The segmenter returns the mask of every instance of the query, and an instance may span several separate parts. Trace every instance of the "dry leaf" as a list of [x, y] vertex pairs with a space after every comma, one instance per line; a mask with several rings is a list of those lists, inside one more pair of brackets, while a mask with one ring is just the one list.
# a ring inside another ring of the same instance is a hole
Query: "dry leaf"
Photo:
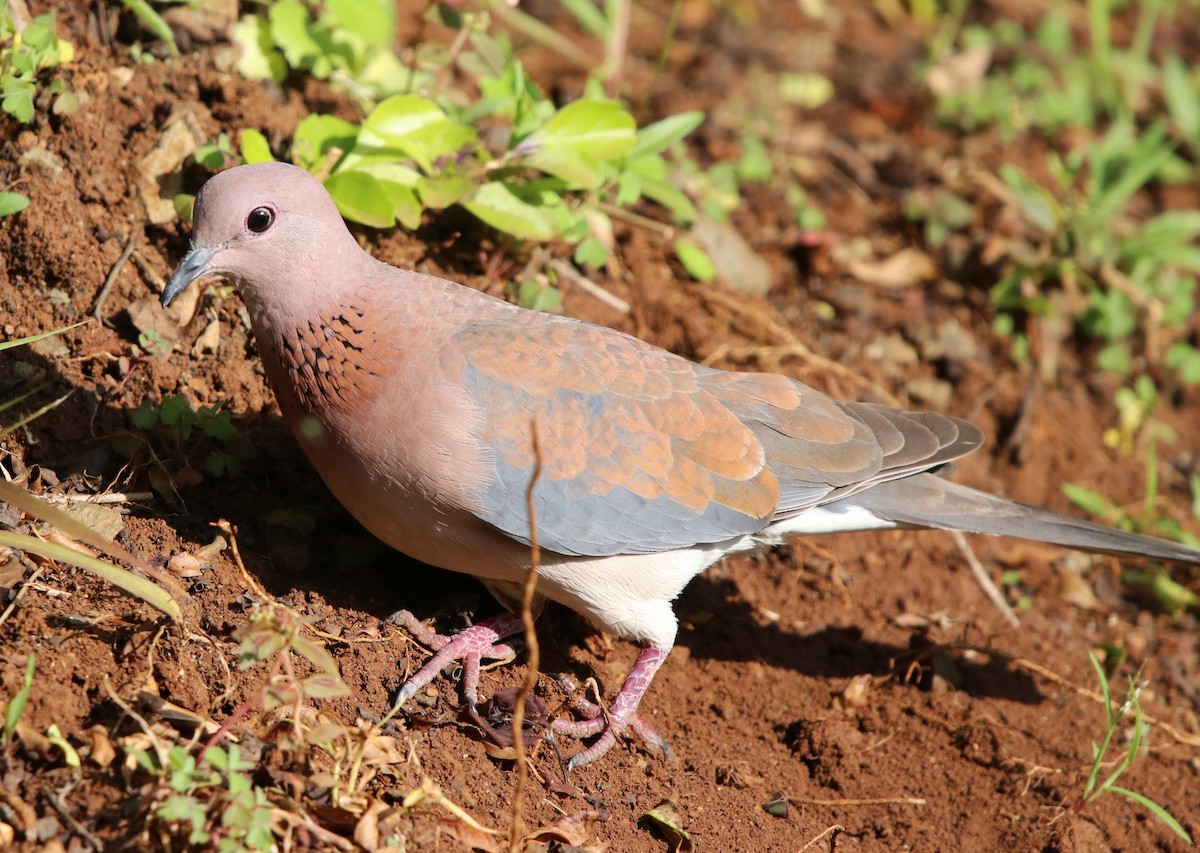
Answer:
[[446, 818], [439, 823], [439, 831], [443, 834], [467, 847], [471, 850], [483, 853], [499, 853], [500, 849], [497, 837], [465, 821], [451, 818]]
[[355, 826], [353, 836], [355, 843], [368, 851], [374, 851], [380, 848], [381, 834], [379, 823], [380, 816], [388, 810], [389, 806], [381, 800], [370, 798], [367, 807]]
[[937, 273], [937, 267], [929, 256], [920, 250], [912, 247], [901, 250], [886, 259], [878, 261], [852, 260], [847, 262], [847, 267], [851, 274], [865, 283], [890, 289], [901, 289], [935, 277]]
[[92, 762], [101, 768], [107, 768], [117, 756], [105, 726], [95, 725], [88, 730], [91, 746], [89, 757]]

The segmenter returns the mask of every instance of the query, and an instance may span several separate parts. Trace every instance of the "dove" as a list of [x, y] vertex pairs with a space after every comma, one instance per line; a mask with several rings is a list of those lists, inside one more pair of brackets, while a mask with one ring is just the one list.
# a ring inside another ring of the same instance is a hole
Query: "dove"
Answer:
[[[541, 549], [537, 594], [573, 609], [604, 629], [642, 644], [637, 660], [607, 709], [581, 702], [584, 718], [557, 720], [553, 730], [592, 741], [568, 761], [569, 771], [594, 762], [627, 733], [663, 749], [665, 742], [638, 716], [638, 706], [677, 638], [672, 603], [692, 578], [726, 555], [779, 543], [784, 537], [897, 528], [930, 528], [1019, 537], [1076, 549], [1200, 564], [1200, 550], [1016, 503], [943, 478], [948, 465], [984, 443], [980, 429], [951, 415], [836, 400], [784, 375], [725, 371], [698, 364], [615, 330], [564, 317], [527, 310], [453, 282], [387, 265], [360, 248], [322, 184], [303, 169], [279, 162], [234, 167], [209, 179], [195, 199], [192, 245], [161, 295], [165, 306], [202, 275], [217, 276], [237, 286], [245, 302], [266, 374], [294, 436], [334, 495], [366, 528], [385, 543], [428, 565], [476, 576], [503, 602], [515, 602], [530, 565], [532, 525]], [[436, 654], [399, 689], [398, 702], [407, 701], [452, 661], [463, 661], [462, 694], [475, 706], [481, 661], [511, 657], [506, 639], [521, 632], [521, 619], [507, 611], [446, 638], [405, 619]]]

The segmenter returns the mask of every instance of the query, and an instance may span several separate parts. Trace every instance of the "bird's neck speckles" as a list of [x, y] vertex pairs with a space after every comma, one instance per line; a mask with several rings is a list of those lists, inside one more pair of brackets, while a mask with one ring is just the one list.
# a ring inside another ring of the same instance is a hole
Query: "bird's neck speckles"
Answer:
[[352, 306], [340, 306], [324, 314], [278, 334], [280, 359], [298, 403], [305, 413], [316, 416], [331, 409], [347, 412], [376, 397], [382, 380], [389, 371], [384, 357], [394, 358], [396, 354], [385, 342], [378, 340], [378, 325], [367, 321], [365, 310]]

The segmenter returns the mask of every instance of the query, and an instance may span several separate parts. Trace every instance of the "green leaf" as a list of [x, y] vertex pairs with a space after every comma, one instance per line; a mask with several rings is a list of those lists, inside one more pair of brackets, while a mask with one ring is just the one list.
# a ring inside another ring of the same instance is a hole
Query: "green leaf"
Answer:
[[396, 29], [396, 19], [395, 4], [390, 0], [326, 0], [326, 7], [339, 25], [360, 38], [369, 45], [378, 48], [389, 48]]
[[636, 121], [618, 102], [607, 100], [578, 100], [558, 111], [546, 124], [523, 141], [514, 152], [529, 165], [585, 188], [595, 188], [604, 178], [599, 163], [616, 159], [627, 153], [636, 142]]
[[254, 129], [248, 128], [242, 131], [241, 142], [242, 159], [248, 164], [270, 162], [274, 161], [267, 139], [262, 133]]
[[67, 563], [89, 571], [113, 586], [145, 602], [178, 622], [181, 617], [181, 611], [177, 602], [166, 591], [149, 580], [134, 574], [126, 569], [82, 553], [72, 548], [26, 536], [0, 531], [0, 544], [37, 554], [43, 557]]
[[527, 280], [521, 282], [518, 288], [518, 299], [521, 305], [532, 310], [551, 312], [557, 310], [562, 304], [562, 295], [555, 287], [536, 280]]
[[1128, 376], [1132, 370], [1132, 357], [1128, 345], [1122, 342], [1116, 342], [1105, 347], [1098, 353], [1096, 363], [1100, 370], [1116, 373], [1123, 376]]
[[678, 224], [689, 224], [697, 219], [699, 214], [690, 198], [670, 181], [669, 171], [666, 161], [659, 155], [652, 155], [628, 161], [628, 171], [638, 178], [642, 195], [658, 203], [668, 210]]
[[1168, 366], [1176, 370], [1181, 380], [1185, 383], [1195, 385], [1200, 384], [1200, 351], [1189, 343], [1185, 341], [1176, 341], [1169, 348], [1165, 359]]
[[74, 747], [64, 737], [56, 724], [51, 724], [46, 732], [47, 740], [56, 747], [63, 753], [64, 761], [68, 767], [77, 768], [81, 767], [80, 757]]
[[4, 111], [8, 113], [19, 123], [28, 123], [34, 115], [34, 109], [32, 97], [33, 91], [33, 86], [28, 84], [28, 87], [22, 86], [13, 90], [6, 88], [4, 97], [0, 104]]
[[28, 660], [22, 685], [5, 706], [3, 717], [3, 729], [6, 743], [11, 740], [25, 708], [31, 692], [33, 680], [36, 669], [36, 654], [31, 652]]
[[417, 192], [421, 200], [426, 207], [436, 210], [443, 209], [457, 203], [469, 195], [475, 188], [477, 184], [466, 176], [451, 174], [419, 179], [417, 186]]
[[22, 194], [13, 192], [0, 192], [0, 217], [12, 215], [26, 208], [30, 203], [28, 198]]
[[233, 25], [231, 37], [239, 52], [236, 68], [239, 74], [250, 80], [272, 80], [280, 84], [286, 77], [287, 69], [284, 58], [275, 47], [275, 43], [272, 39], [269, 24], [257, 15], [247, 15]]
[[610, 24], [593, 0], [562, 0], [563, 5], [583, 28], [600, 41], [607, 41], [609, 37]]
[[1175, 818], [1162, 806], [1140, 793], [1115, 785], [1109, 785], [1107, 790], [1126, 798], [1142, 806], [1152, 813], [1179, 837], [1188, 844], [1192, 845], [1192, 838]]
[[692, 111], [671, 116], [641, 129], [637, 133], [637, 142], [628, 153], [628, 157], [631, 161], [647, 155], [660, 153], [683, 139], [698, 127], [705, 120], [705, 113], [697, 111]]
[[268, 17], [270, 24], [270, 35], [274, 42], [283, 52], [289, 65], [293, 67], [302, 67], [309, 58], [319, 56], [322, 52], [321, 45], [310, 35], [310, 22], [307, 8], [297, 0], [279, 0], [268, 9]]
[[1046, 231], [1053, 231], [1062, 219], [1063, 215], [1062, 209], [1051, 193], [1031, 180], [1017, 167], [1004, 163], [1001, 167], [1001, 177], [1012, 190], [1017, 204], [1021, 211], [1034, 226]]
[[376, 228], [390, 228], [395, 222], [395, 207], [388, 193], [374, 177], [362, 172], [350, 171], [337, 173], [326, 180], [324, 186], [333, 198], [342, 216], [353, 221]]
[[603, 242], [590, 235], [579, 243], [572, 259], [578, 264], [585, 265], [594, 269], [604, 266], [610, 257], [610, 252]]
[[691, 239], [684, 237], [676, 241], [675, 252], [686, 272], [693, 278], [702, 282], [708, 282], [714, 280], [717, 274], [716, 268], [709, 256]]
[[295, 652], [311, 662], [321, 672], [336, 674], [338, 672], [336, 664], [332, 656], [326, 648], [309, 637], [298, 633], [292, 641], [292, 647]]
[[422, 206], [414, 188], [388, 181], [379, 181], [393, 205], [393, 212], [396, 219], [402, 226], [411, 231], [415, 230], [420, 227], [421, 222]]
[[1140, 188], [1155, 177], [1162, 166], [1172, 154], [1174, 145], [1166, 141], [1166, 133], [1162, 125], [1156, 123], [1145, 129], [1137, 139], [1133, 150], [1124, 162], [1114, 152], [1125, 150], [1126, 138], [1131, 132], [1123, 125], [1114, 125], [1098, 145], [1092, 147], [1093, 171], [1105, 172], [1106, 167], [1112, 170], [1115, 179], [1094, 198], [1087, 212], [1090, 219], [1105, 225]]
[[327, 698], [351, 695], [351, 690], [336, 673], [320, 673], [303, 679], [302, 684], [305, 695], [312, 698]]
[[423, 171], [432, 174], [434, 159], [457, 151], [476, 140], [475, 129], [450, 119], [434, 102], [416, 95], [397, 95], [383, 101], [365, 118], [359, 138], [359, 144], [396, 147], [416, 161]]
[[520, 238], [542, 241], [551, 239], [554, 233], [544, 213], [538, 208], [519, 199], [504, 182], [492, 182], [479, 187], [469, 199], [462, 202], [464, 207], [483, 222], [499, 230]]
[[166, 43], [172, 55], [178, 55], [178, 50], [172, 30], [162, 17], [158, 13], [146, 0], [122, 0], [123, 5], [135, 14], [138, 19], [160, 40]]
[[1187, 65], [1180, 57], [1172, 55], [1166, 58], [1163, 68], [1163, 93], [1170, 115], [1178, 126], [1183, 136], [1194, 146], [1200, 146], [1200, 87]]
[[303, 119], [296, 129], [292, 145], [292, 158], [294, 163], [312, 172], [325, 160], [326, 153], [335, 148], [347, 152], [354, 148], [360, 130], [359, 126], [332, 115], [310, 114]]
[[747, 136], [743, 141], [742, 157], [737, 166], [738, 176], [741, 180], [759, 182], [767, 181], [773, 176], [774, 168], [765, 145], [758, 137]]
[[1069, 483], [1062, 483], [1062, 490], [1070, 500], [1086, 512], [1098, 518], [1106, 519], [1112, 517], [1114, 513], [1114, 508], [1108, 500], [1098, 493], [1081, 486]]
[[780, 73], [778, 80], [778, 95], [785, 104], [794, 104], [809, 109], [816, 109], [831, 99], [834, 93], [834, 88], [830, 79], [823, 75], [811, 72], [796, 73], [792, 72]]

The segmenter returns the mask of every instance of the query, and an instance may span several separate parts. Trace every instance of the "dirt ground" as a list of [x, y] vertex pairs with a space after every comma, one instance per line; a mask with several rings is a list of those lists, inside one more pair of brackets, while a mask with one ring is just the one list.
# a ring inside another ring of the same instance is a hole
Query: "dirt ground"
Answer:
[[[183, 58], [136, 66], [115, 30], [116, 6], [60, 4], [59, 30], [78, 50], [65, 77], [86, 102], [71, 118], [41, 117], [25, 129], [0, 116], [0, 186], [29, 195], [31, 207], [0, 225], [0, 315], [6, 340], [92, 317], [106, 279], [117, 272], [94, 321], [43, 343], [0, 354], [0, 399], [47, 384], [5, 420], [72, 391], [64, 403], [0, 443], [5, 472], [45, 495], [115, 491], [136, 495], [119, 508], [122, 544], [150, 560], [199, 551], [230, 521], [248, 576], [227, 547], [191, 579], [186, 629], [77, 569], [9, 554], [0, 568], [0, 703], [16, 693], [31, 653], [38, 669], [23, 723], [41, 733], [54, 724], [83, 760], [72, 769], [59, 750], [18, 741], [0, 749], [0, 821], [13, 828], [18, 849], [184, 849], [186, 834], [148, 818], [152, 786], [120, 749], [151, 731], [184, 744], [226, 720], [263, 684], [263, 667], [238, 671], [234, 633], [266, 596], [311, 619], [352, 694], [314, 704], [343, 723], [379, 718], [426, 651], [384, 620], [402, 606], [448, 630], [497, 610], [476, 582], [415, 564], [374, 544], [325, 490], [279, 419], [235, 295], [215, 294], [164, 357], [137, 357], [135, 315], [187, 250], [186, 224], [148, 225], [135, 174], [173, 118], [187, 113], [206, 139], [256, 126], [278, 145], [309, 110], [354, 115], [346, 99], [317, 83], [261, 87], [213, 64], [221, 44], [185, 43]], [[676, 753], [669, 762], [627, 745], [565, 779], [558, 757], [577, 745], [541, 743], [523, 815], [530, 828], [570, 815], [584, 828], [567, 849], [668, 850], [640, 818], [667, 801], [699, 850], [966, 850], [1134, 851], [1182, 849], [1183, 844], [1145, 810], [1112, 795], [1075, 810], [1105, 719], [1087, 652], [1105, 643], [1126, 650], [1113, 689], [1142, 668], [1150, 748], [1123, 779], [1200, 834], [1200, 638], [1193, 613], [1171, 620], [1123, 586], [1115, 558], [1069, 556], [1051, 546], [977, 538], [969, 543], [993, 577], [1019, 569], [1021, 581], [1005, 591], [1030, 602], [1014, 629], [983, 596], [950, 535], [905, 532], [808, 540], [718, 564], [679, 598], [680, 640], [641, 707]], [[1014, 365], [1007, 342], [993, 334], [987, 292], [996, 274], [978, 259], [909, 287], [883, 288], [854, 279], [827, 246], [863, 238], [880, 258], [921, 239], [900, 211], [905, 192], [936, 183], [967, 144], [985, 162], [1039, 157], [984, 133], [968, 138], [939, 128], [915, 69], [924, 51], [918, 34], [888, 25], [865, 4], [835, 2], [826, 21], [807, 19], [793, 2], [716, 6], [687, 2], [676, 43], [646, 108], [646, 119], [701, 108], [711, 117], [690, 142], [704, 162], [737, 156], [741, 120], [730, 104], [753, 99], [765, 72], [818, 71], [834, 81], [836, 98], [816, 111], [772, 107], [773, 133], [812, 168], [804, 187], [829, 224], [817, 238], [797, 230], [780, 190], [753, 187], [732, 222], [771, 268], [772, 288], [763, 299], [685, 280], [662, 234], [620, 224], [618, 261], [595, 280], [632, 306], [623, 314], [567, 284], [564, 310], [722, 367], [779, 370], [844, 398], [895, 399], [918, 408], [932, 379], [950, 390], [944, 409], [979, 423], [992, 441], [955, 471], [959, 481], [1068, 512], [1061, 482], [1081, 483], [1125, 505], [1142, 499], [1145, 456], [1104, 449], [1117, 378], [1090, 371], [1090, 352], [1064, 348], [1053, 386]], [[266, 746], [280, 722], [251, 712], [233, 727], [259, 783], [309, 823], [288, 823], [285, 847], [373, 846], [356, 828], [376, 805], [408, 850], [499, 849], [433, 799], [401, 815], [397, 805], [426, 779], [479, 824], [507, 832], [516, 777], [511, 761], [489, 757], [476, 728], [457, 714], [457, 681], [441, 678], [384, 732], [398, 752], [348, 804], [334, 805], [327, 764]], [[431, 217], [417, 234], [358, 232], [378, 257], [501, 294], [489, 271], [510, 248], [462, 216]], [[172, 394], [228, 409], [257, 452], [237, 479], [198, 474], [200, 443], [180, 449], [130, 423], [134, 409]], [[543, 658], [537, 694], [555, 714], [564, 696], [548, 672], [595, 678], [610, 698], [637, 652], [631, 643], [608, 641], [571, 613], [550, 607], [538, 625]], [[1183, 388], [1167, 392], [1156, 413], [1180, 438], [1159, 448], [1161, 494], [1179, 518], [1187, 519], [1186, 475], [1198, 466], [1200, 392]], [[657, 3], [634, 28], [630, 76], [648, 84], [670, 4]], [[535, 79], [557, 92], [578, 87], [575, 72], [532, 50], [525, 59]], [[525, 658], [483, 674], [483, 694], [520, 683]], [[971, 345], [946, 357], [929, 348], [953, 325]], [[216, 319], [220, 344], [197, 354], [193, 344]], [[29, 522], [0, 505], [0, 525], [28, 530]], [[418, 7], [403, 2], [401, 32], [413, 31]], [[189, 166], [183, 186], [194, 193], [208, 173]], [[785, 797], [783, 815], [763, 807]], [[551, 3], [530, 11], [555, 19]]]

